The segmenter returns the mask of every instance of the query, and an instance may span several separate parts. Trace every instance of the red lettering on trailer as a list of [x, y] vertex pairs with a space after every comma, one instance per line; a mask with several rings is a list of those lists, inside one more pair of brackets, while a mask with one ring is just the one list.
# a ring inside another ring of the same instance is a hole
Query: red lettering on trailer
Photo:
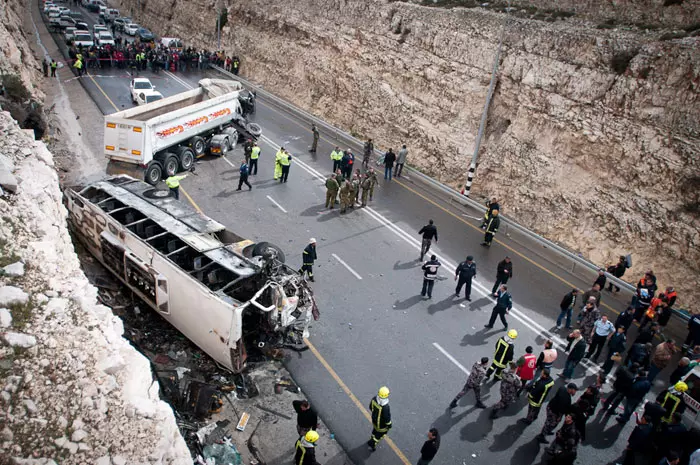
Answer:
[[156, 135], [161, 138], [166, 138], [171, 136], [175, 134], [181, 133], [185, 130], [184, 127], [191, 128], [195, 127], [201, 124], [217, 118], [231, 114], [231, 108], [224, 108], [224, 109], [216, 111], [207, 116], [203, 116], [196, 118], [181, 125], [161, 131], [157, 132]]

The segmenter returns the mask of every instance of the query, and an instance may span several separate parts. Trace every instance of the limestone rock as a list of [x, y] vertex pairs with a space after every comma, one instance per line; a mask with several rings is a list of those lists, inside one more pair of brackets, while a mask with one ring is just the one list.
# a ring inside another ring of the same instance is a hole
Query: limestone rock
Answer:
[[12, 316], [10, 312], [7, 308], [0, 308], [0, 328], [6, 328], [11, 326], [12, 324]]
[[21, 289], [17, 287], [13, 286], [4, 286], [0, 288], [0, 306], [5, 307], [15, 304], [24, 304], [28, 301], [29, 295]]
[[14, 332], [5, 332], [0, 334], [0, 339], [7, 345], [12, 347], [29, 348], [35, 346], [37, 342], [35, 337], [30, 335]]
[[25, 272], [24, 267], [24, 263], [20, 262], [17, 262], [12, 264], [8, 265], [3, 268], [4, 275], [12, 277], [19, 277], [23, 276]]

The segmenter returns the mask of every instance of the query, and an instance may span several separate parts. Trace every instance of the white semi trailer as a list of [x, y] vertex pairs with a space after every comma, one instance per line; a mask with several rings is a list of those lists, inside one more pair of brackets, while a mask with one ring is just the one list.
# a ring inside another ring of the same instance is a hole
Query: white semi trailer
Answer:
[[199, 87], [149, 104], [132, 108], [105, 116], [104, 139], [104, 152], [109, 161], [108, 174], [128, 174], [154, 185], [160, 181], [181, 171], [191, 170], [195, 158], [208, 154], [220, 156], [233, 149], [240, 138], [251, 138], [255, 140], [262, 134], [260, 126], [245, 119], [243, 111], [254, 105], [254, 95], [243, 89], [237, 81], [205, 79], [199, 81]]

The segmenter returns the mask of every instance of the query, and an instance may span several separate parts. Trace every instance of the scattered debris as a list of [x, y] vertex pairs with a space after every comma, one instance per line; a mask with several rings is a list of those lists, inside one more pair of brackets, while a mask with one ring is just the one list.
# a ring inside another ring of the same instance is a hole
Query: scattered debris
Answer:
[[256, 407], [266, 412], [271, 413], [280, 417], [288, 420], [292, 420], [293, 418], [292, 417], [279, 412], [269, 408], [263, 406], [259, 404], [256, 404]]
[[236, 427], [236, 430], [240, 431], [244, 431], [250, 419], [250, 414], [246, 412], [244, 412], [241, 417]]

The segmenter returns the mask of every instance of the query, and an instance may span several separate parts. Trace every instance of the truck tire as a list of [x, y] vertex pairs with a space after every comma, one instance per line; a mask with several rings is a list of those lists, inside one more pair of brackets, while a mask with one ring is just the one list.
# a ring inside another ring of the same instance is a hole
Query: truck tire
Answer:
[[246, 130], [257, 139], [258, 138], [262, 135], [262, 130], [261, 126], [256, 123], [248, 122], [245, 126]]
[[285, 256], [282, 250], [277, 246], [271, 243], [267, 242], [259, 242], [254, 246], [252, 253], [253, 256], [260, 256], [264, 257], [270, 252], [274, 254], [279, 262], [285, 263]]
[[179, 166], [179, 162], [177, 156], [169, 152], [164, 155], [164, 161], [162, 162], [165, 175], [166, 178], [175, 175], [178, 171]]
[[147, 183], [153, 185], [157, 185], [162, 178], [163, 170], [162, 166], [159, 162], [154, 160], [149, 163], [146, 169], [145, 174], [145, 179]]
[[195, 136], [190, 140], [189, 145], [193, 150], [196, 157], [204, 155], [206, 148], [206, 144], [205, 139], [199, 136]]
[[179, 163], [181, 171], [189, 171], [192, 167], [194, 163], [194, 158], [195, 158], [193, 150], [187, 147], [179, 147], [176, 153], [179, 159]]
[[228, 127], [223, 130], [222, 133], [228, 135], [228, 146], [227, 151], [231, 151], [235, 149], [237, 145], [239, 137], [239, 133], [236, 129], [232, 127]]

